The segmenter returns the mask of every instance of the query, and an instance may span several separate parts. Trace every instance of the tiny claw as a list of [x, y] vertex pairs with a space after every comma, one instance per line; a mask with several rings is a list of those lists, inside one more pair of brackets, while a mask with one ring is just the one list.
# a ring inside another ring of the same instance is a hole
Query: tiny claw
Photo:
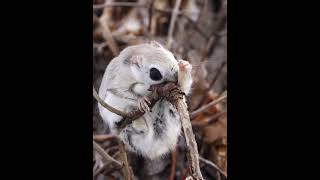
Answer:
[[141, 112], [144, 112], [141, 106], [141, 103], [139, 103], [138, 108]]
[[150, 107], [149, 107], [148, 103], [151, 104], [151, 102], [145, 97], [141, 97], [143, 98], [138, 99], [138, 107], [141, 112], [145, 112], [150, 111]]
[[150, 105], [151, 104], [150, 100], [146, 97], [144, 97], [144, 100]]
[[147, 103], [145, 102], [143, 102], [144, 108], [145, 113], [146, 112], [151, 110], [150, 109]]

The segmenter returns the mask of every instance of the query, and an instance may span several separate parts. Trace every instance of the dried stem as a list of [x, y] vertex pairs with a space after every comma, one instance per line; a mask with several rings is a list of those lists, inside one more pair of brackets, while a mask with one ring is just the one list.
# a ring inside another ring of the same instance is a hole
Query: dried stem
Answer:
[[148, 31], [150, 35], [152, 35], [151, 31], [152, 27], [152, 20], [153, 16], [154, 4], [154, 0], [150, 0], [148, 8], [149, 18], [148, 27]]
[[192, 126], [195, 127], [202, 127], [208, 125], [217, 121], [221, 116], [226, 115], [227, 112], [226, 111], [223, 111], [219, 112], [213, 115], [213, 116], [206, 120], [202, 121], [192, 121]]
[[124, 165], [123, 164], [113, 158], [108, 154], [107, 154], [101, 146], [94, 141], [93, 142], [93, 147], [105, 160], [114, 162], [115, 163], [120, 166]]
[[200, 113], [217, 104], [223, 100], [227, 98], [227, 94], [223, 94], [225, 95], [222, 95], [218, 98], [208, 104], [207, 104], [196, 110], [190, 113], [191, 118], [193, 118]]
[[185, 97], [182, 98], [184, 99], [180, 99], [175, 102], [175, 105], [180, 117], [181, 122], [185, 137], [188, 150], [188, 155], [187, 155], [189, 163], [191, 164], [191, 173], [194, 178], [198, 180], [203, 180], [203, 178], [200, 170], [199, 161], [199, 157], [197, 145], [190, 120], [189, 116], [189, 112], [187, 110], [187, 105], [185, 102]]
[[170, 102], [174, 105], [177, 110], [179, 115], [186, 142], [188, 151], [187, 152], [187, 158], [190, 164], [190, 168], [193, 179], [194, 178], [197, 180], [203, 180], [202, 174], [200, 170], [199, 161], [199, 155], [197, 145], [190, 120], [189, 113], [187, 109], [187, 107], [185, 95], [177, 86], [178, 85], [172, 84], [177, 88], [172, 88], [170, 91], [160, 95], [164, 97]]
[[[205, 91], [207, 92], [211, 91], [209, 90], [212, 89], [221, 73], [223, 68], [224, 68], [227, 63], [226, 61], [223, 61], [219, 67], [216, 69], [218, 69], [214, 77], [211, 81], [208, 87]], [[201, 104], [199, 105], [203, 104], [206, 98], [206, 94], [208, 93], [205, 93], [201, 99], [199, 104]]]
[[107, 41], [107, 43], [114, 56], [117, 56], [119, 53], [119, 48], [114, 39], [107, 23], [107, 15], [105, 12], [99, 19], [100, 24], [104, 31], [103, 32], [103, 36]]
[[112, 7], [116, 6], [123, 7], [146, 7], [146, 4], [131, 2], [113, 2], [111, 3], [99, 4], [93, 5], [93, 9], [99, 9]]
[[180, 4], [181, 4], [181, 0], [176, 0], [174, 8], [172, 12], [172, 14], [170, 24], [168, 34], [167, 43], [166, 47], [169, 49], [170, 49], [172, 44], [173, 38], [172, 39], [174, 29], [177, 16], [178, 16]]
[[100, 98], [96, 91], [94, 87], [93, 88], [93, 96], [103, 107], [116, 114], [123, 117], [128, 117], [128, 114], [117, 109], [109, 105]]
[[96, 48], [99, 53], [101, 53], [104, 47], [105, 47], [109, 45], [105, 42], [101, 42], [103, 43], [93, 43], [93, 47]]
[[218, 68], [218, 70], [216, 74], [215, 75], [215, 76], [210, 83], [208, 89], [206, 90], [210, 90], [214, 85], [222, 71], [222, 69], [226, 66], [227, 62], [225, 61], [224, 60]]
[[175, 179], [176, 169], [177, 154], [177, 148], [173, 151], [172, 156], [172, 161], [171, 168], [171, 172], [169, 180], [173, 180]]
[[222, 175], [223, 175], [225, 179], [227, 179], [227, 175], [223, 172], [224, 171], [220, 169], [217, 165], [210, 161], [200, 156], [199, 157], [200, 161], [201, 161], [206, 164], [209, 165], [215, 169]]
[[95, 177], [106, 169], [106, 167], [111, 163], [105, 163], [103, 166], [96, 171], [94, 172], [93, 177]]
[[96, 142], [97, 141], [101, 142], [113, 139], [117, 137], [117, 136], [110, 134], [105, 134], [101, 135], [94, 135], [93, 138]]
[[131, 168], [128, 162], [127, 155], [123, 142], [120, 140], [118, 140], [120, 153], [121, 158], [123, 163], [124, 163], [124, 167], [122, 168], [125, 179], [126, 180], [132, 180], [133, 178], [133, 176]]

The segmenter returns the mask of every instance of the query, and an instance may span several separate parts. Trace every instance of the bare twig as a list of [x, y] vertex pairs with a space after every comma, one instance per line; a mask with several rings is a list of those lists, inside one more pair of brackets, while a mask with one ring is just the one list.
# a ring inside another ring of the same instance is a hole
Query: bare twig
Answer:
[[[169, 93], [167, 92], [171, 92], [172, 89], [176, 88], [176, 85], [173, 83], [165, 83], [167, 84], [162, 84], [154, 85], [150, 87], [150, 91], [152, 91], [152, 94], [147, 97], [151, 103], [150, 108], [151, 109], [160, 98], [161, 97], [163, 97]], [[132, 122], [140, 117], [145, 113], [143, 112], [142, 112], [138, 109], [137, 109], [128, 113], [128, 116], [118, 124], [119, 129], [122, 129]]]
[[175, 179], [176, 169], [177, 154], [177, 148], [173, 151], [172, 156], [171, 171], [170, 177], [169, 180], [173, 180]]
[[224, 68], [227, 63], [226, 61], [223, 61], [219, 67], [216, 69], [218, 69], [215, 75], [211, 81], [209, 85], [205, 91], [206, 93], [204, 94], [199, 102], [200, 102], [199, 105], [203, 104], [207, 96], [206, 97], [207, 93], [211, 90], [209, 89], [212, 89], [221, 73], [223, 68]]
[[173, 38], [172, 38], [175, 25], [176, 19], [179, 11], [180, 3], [181, 5], [181, 0], [176, 0], [173, 12], [172, 13], [169, 29], [168, 33], [167, 44], [166, 46], [169, 50], [171, 47], [171, 43], [172, 45]]
[[200, 61], [202, 62], [206, 60], [209, 55], [213, 52], [216, 46], [217, 45], [220, 38], [224, 36], [220, 34], [219, 35], [219, 31], [221, 31], [224, 27], [226, 23], [227, 19], [227, 13], [226, 4], [224, 4], [222, 9], [220, 14], [219, 15], [218, 19], [217, 24], [213, 29], [209, 37], [211, 37], [210, 38], [203, 53], [203, 55]]
[[199, 164], [199, 157], [197, 145], [190, 120], [189, 113], [187, 109], [186, 99], [184, 93], [176, 86], [178, 88], [174, 88], [170, 91], [163, 95], [167, 100], [173, 104], [176, 108], [180, 117], [180, 119], [186, 142], [188, 150], [187, 153], [187, 158], [190, 164], [190, 168], [193, 179], [194, 178], [197, 180], [203, 180], [203, 179]]
[[176, 107], [180, 116], [180, 118], [185, 137], [187, 146], [188, 148], [188, 157], [187, 155], [190, 165], [191, 163], [191, 173], [194, 178], [198, 180], [203, 180], [203, 178], [200, 170], [199, 161], [199, 156], [198, 152], [197, 145], [194, 134], [192, 130], [192, 126], [190, 121], [189, 114], [187, 110], [187, 106], [184, 100], [179, 99], [176, 103]]
[[199, 157], [200, 161], [201, 161], [206, 164], [209, 165], [215, 169], [222, 175], [223, 175], [225, 179], [227, 179], [227, 175], [223, 172], [224, 171], [220, 169], [217, 165], [210, 161], [200, 156]]
[[208, 57], [210, 54], [210, 52], [216, 44], [217, 42], [217, 36], [213, 35], [212, 35], [209, 40], [204, 51], [201, 59], [200, 62], [204, 62]]
[[217, 122], [215, 121], [219, 119], [219, 118], [227, 113], [226, 111], [222, 111], [220, 112], [219, 112], [213, 115], [213, 116], [206, 120], [202, 121], [192, 121], [192, 126], [195, 127], [202, 127], [212, 123]]
[[218, 171], [216, 172], [217, 176], [217, 180], [221, 180], [221, 176], [219, 172]]
[[116, 138], [117, 136], [110, 134], [105, 134], [103, 135], [94, 135], [93, 138], [96, 142], [97, 141], [101, 142]]
[[218, 70], [216, 74], [215, 75], [215, 76], [210, 83], [208, 89], [207, 90], [211, 89], [214, 85], [222, 71], [222, 69], [226, 66], [227, 62], [225, 61], [224, 60], [218, 68]]
[[146, 7], [146, 4], [131, 2], [111, 2], [113, 3], [108, 2], [110, 3], [101, 4], [97, 4], [93, 5], [93, 9], [94, 9], [110, 8], [115, 6], [122, 7]]
[[99, 174], [105, 170], [105, 168], [111, 163], [105, 163], [103, 166], [96, 171], [94, 172], [93, 177], [95, 177]]
[[107, 154], [101, 146], [94, 141], [93, 142], [93, 147], [105, 160], [110, 161], [111, 161], [122, 167], [123, 164], [113, 158], [108, 154]]
[[218, 98], [208, 104], [207, 104], [196, 110], [190, 113], [191, 118], [193, 118], [200, 113], [217, 104], [223, 100], [227, 98], [227, 94], [223, 94], [225, 95], [222, 95]]
[[[93, 5], [93, 9], [97, 9], [110, 8], [117, 6], [118, 7], [126, 7], [143, 8], [148, 8], [150, 4], [148, 3], [144, 3], [126, 2], [114, 2], [110, 3], [102, 4], [97, 4]], [[153, 7], [152, 9], [158, 12], [168, 13], [172, 13], [173, 10], [171, 9], [161, 9], [155, 8]], [[194, 14], [198, 12], [189, 11], [185, 10], [179, 11], [179, 9], [177, 13], [178, 15], [185, 14]], [[151, 0], [151, 3], [153, 3], [154, 0]]]
[[102, 51], [104, 47], [108, 46], [109, 45], [105, 42], [101, 42], [103, 43], [93, 43], [93, 47], [95, 47], [99, 53], [104, 52]]
[[107, 43], [114, 56], [117, 56], [119, 53], [119, 48], [114, 39], [111, 33], [111, 29], [110, 31], [109, 27], [107, 23], [107, 15], [108, 17], [107, 13], [104, 13], [99, 19], [100, 24], [104, 31], [103, 32], [103, 36], [107, 41]]
[[181, 17], [185, 18], [193, 27], [201, 36], [207, 39], [208, 37], [198, 26], [196, 23], [197, 22], [195, 22], [188, 16], [184, 14], [186, 13], [183, 13]]
[[93, 88], [93, 96], [103, 107], [116, 114], [123, 117], [127, 117], [128, 115], [128, 114], [117, 109], [109, 105], [100, 98], [96, 91], [94, 87]]
[[131, 168], [128, 162], [127, 155], [123, 142], [120, 140], [118, 140], [120, 153], [121, 158], [123, 163], [124, 163], [123, 172], [125, 179], [126, 180], [132, 180], [133, 178], [133, 174], [131, 172]]
[[150, 1], [149, 4], [148, 9], [149, 7], [148, 11], [149, 15], [148, 30], [150, 35], [152, 35], [151, 31], [152, 23], [153, 14], [154, 6], [154, 0], [148, 0]]

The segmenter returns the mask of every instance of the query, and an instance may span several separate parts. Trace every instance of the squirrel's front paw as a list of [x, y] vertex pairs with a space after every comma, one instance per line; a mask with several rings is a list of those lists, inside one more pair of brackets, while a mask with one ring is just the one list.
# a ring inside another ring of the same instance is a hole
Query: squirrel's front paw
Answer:
[[179, 71], [182, 72], [187, 73], [191, 73], [192, 67], [192, 65], [187, 61], [181, 60], [180, 59], [178, 63], [179, 69]]
[[150, 107], [148, 107], [152, 104], [151, 103], [148, 99], [148, 98], [144, 96], [144, 97], [138, 99], [138, 107], [141, 112], [146, 112], [150, 111]]
[[178, 64], [179, 68], [178, 77], [178, 83], [182, 90], [187, 94], [190, 92], [192, 81], [192, 77], [191, 73], [192, 69], [192, 65], [187, 61], [181, 60], [179, 60]]

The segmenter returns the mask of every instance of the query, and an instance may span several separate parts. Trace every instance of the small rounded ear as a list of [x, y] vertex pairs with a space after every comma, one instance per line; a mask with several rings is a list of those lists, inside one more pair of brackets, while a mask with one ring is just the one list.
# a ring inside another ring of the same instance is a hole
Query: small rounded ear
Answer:
[[140, 68], [141, 66], [142, 68], [142, 58], [143, 60], [142, 56], [138, 55], [133, 55], [130, 59], [130, 61], [131, 65], [135, 65]]
[[154, 40], [151, 40], [150, 43], [153, 47], [162, 48], [164, 47], [161, 45], [161, 44]]

